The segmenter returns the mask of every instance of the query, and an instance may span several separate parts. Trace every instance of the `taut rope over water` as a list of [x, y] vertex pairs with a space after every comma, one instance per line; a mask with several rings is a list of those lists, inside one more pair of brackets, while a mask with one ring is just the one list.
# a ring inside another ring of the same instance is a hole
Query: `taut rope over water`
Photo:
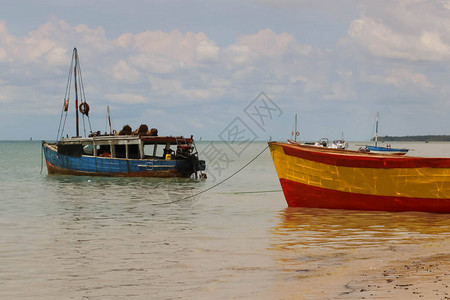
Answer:
[[259, 157], [268, 147], [268, 144], [264, 149], [251, 160], [242, 167], [221, 181], [214, 185], [202, 191], [190, 196], [185, 197], [181, 199], [174, 201], [156, 204], [154, 205], [160, 205], [171, 204], [186, 200], [187, 199], [195, 197], [208, 191], [222, 184], [240, 172], [244, 169]]

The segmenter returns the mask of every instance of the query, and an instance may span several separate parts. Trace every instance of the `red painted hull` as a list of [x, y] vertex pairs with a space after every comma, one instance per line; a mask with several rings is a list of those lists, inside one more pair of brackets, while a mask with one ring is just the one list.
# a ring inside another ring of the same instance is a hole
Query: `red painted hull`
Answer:
[[403, 197], [379, 196], [350, 193], [314, 187], [307, 185], [284, 179], [280, 179], [280, 181], [288, 206], [293, 207], [305, 207], [316, 208], [339, 209], [361, 210], [376, 211], [420, 211], [427, 212], [450, 213], [450, 199], [435, 199]]

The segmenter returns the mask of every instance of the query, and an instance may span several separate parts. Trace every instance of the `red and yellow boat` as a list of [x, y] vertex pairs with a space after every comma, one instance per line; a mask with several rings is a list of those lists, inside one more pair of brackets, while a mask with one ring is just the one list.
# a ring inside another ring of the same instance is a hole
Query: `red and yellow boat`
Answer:
[[289, 144], [277, 142], [269, 142], [269, 146], [273, 160], [288, 206], [293, 207], [304, 207], [338, 209], [394, 211], [418, 211], [427, 212], [450, 213], [450, 158], [408, 157], [366, 153], [348, 150], [326, 148], [297, 144]]

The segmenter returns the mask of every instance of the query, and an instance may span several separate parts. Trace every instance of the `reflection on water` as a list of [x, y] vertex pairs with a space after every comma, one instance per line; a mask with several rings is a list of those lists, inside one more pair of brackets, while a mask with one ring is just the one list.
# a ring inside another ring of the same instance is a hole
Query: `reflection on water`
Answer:
[[386, 242], [403, 244], [416, 243], [423, 240], [442, 239], [450, 236], [450, 220], [446, 214], [434, 214], [414, 212], [396, 213], [317, 209], [295, 208], [287, 208], [279, 214], [281, 221], [272, 231], [279, 237], [276, 247], [280, 249], [305, 248], [327, 248], [342, 249], [356, 247], [373, 247], [386, 245]]
[[116, 199], [121, 201], [125, 198], [132, 202], [135, 201], [147, 201], [154, 205], [175, 204], [183, 206], [190, 206], [200, 199], [203, 181], [189, 178], [140, 178], [98, 177], [53, 175], [46, 177], [48, 187], [50, 191], [55, 193], [55, 196], [59, 195], [62, 201], [73, 201], [78, 199], [82, 199], [87, 202], [97, 199], [101, 199], [111, 204]]

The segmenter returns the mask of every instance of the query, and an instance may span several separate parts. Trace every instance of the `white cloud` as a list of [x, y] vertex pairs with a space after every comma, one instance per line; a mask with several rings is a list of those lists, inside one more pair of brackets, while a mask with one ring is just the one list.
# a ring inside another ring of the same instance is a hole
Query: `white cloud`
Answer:
[[361, 17], [351, 22], [348, 31], [348, 35], [342, 42], [348, 49], [357, 48], [376, 57], [392, 59], [401, 59], [413, 61], [440, 61], [450, 59], [450, 20], [448, 14], [447, 3], [440, 1], [406, 1], [399, 0], [387, 2], [382, 1], [365, 2], [365, 11]]
[[203, 40], [196, 46], [195, 51], [195, 55], [196, 61], [201, 62], [206, 62], [215, 61], [218, 59], [220, 48], [215, 45], [215, 44], [210, 42], [206, 40]]
[[[221, 48], [203, 33], [187, 32], [183, 34], [178, 29], [168, 32], [147, 30], [139, 33], [123, 33], [117, 38], [110, 41], [102, 27], [92, 28], [84, 24], [72, 26], [63, 20], [54, 18], [24, 36], [15, 36], [9, 33], [5, 23], [0, 23], [0, 61], [6, 62], [5, 71], [9, 65], [16, 79], [24, 75], [35, 80], [38, 85], [39, 79], [46, 78], [49, 90], [61, 92], [69, 64], [74, 41], [78, 49], [88, 98], [101, 101], [102, 97], [117, 103], [145, 103], [145, 99], [140, 96], [122, 93], [133, 89], [139, 90], [138, 95], [146, 94], [150, 97], [163, 97], [176, 98], [175, 102], [183, 103], [183, 98], [198, 102], [223, 97], [228, 93], [236, 94], [236, 87], [254, 86], [283, 93], [283, 84], [295, 84], [289, 78], [302, 77], [308, 84], [303, 86], [303, 92], [308, 93], [328, 85], [324, 82], [325, 76], [316, 76], [317, 66], [310, 62], [318, 59], [327, 64], [329, 53], [318, 48], [298, 43], [293, 35], [284, 32], [277, 33], [268, 27], [253, 34], [241, 36], [236, 43]], [[0, 72], [0, 80], [5, 79], [6, 71]], [[105, 96], [100, 93], [106, 90], [110, 90]]]
[[424, 74], [415, 73], [414, 71], [406, 69], [393, 69], [388, 74], [378, 75], [368, 75], [361, 78], [366, 81], [383, 85], [389, 85], [399, 87], [406, 87], [415, 88], [419, 87], [425, 89], [435, 88], [434, 86], [427, 78]]
[[353, 85], [353, 75], [352, 71], [348, 70], [341, 70], [336, 73], [338, 73], [339, 79], [331, 85], [331, 94], [324, 95], [324, 99], [335, 100], [344, 100], [348, 101], [355, 97], [355, 93]]
[[69, 55], [69, 51], [63, 47], [57, 46], [53, 48], [49, 51], [48, 51], [46, 56], [46, 60], [49, 64], [54, 65], [60, 66], [66, 64], [67, 64], [67, 58]]
[[208, 87], [202, 88], [186, 88], [181, 80], [173, 79], [164, 79], [149, 75], [148, 79], [152, 86], [152, 90], [156, 91], [158, 95], [168, 97], [166, 96], [172, 97], [176, 99], [175, 101], [168, 103], [164, 103], [169, 105], [186, 104], [194, 102], [198, 102], [206, 99], [210, 99], [220, 97], [224, 95], [226, 91], [224, 88], [215, 86]]
[[141, 95], [125, 93], [118, 93], [114, 94], [110, 93], [109, 94], [105, 94], [105, 98], [111, 101], [111, 102], [125, 105], [130, 104], [139, 104], [148, 103], [148, 102], [147, 98]]
[[284, 57], [288, 55], [299, 56], [297, 57], [307, 56], [313, 53], [313, 48], [308, 45], [300, 45], [293, 36], [287, 33], [283, 32], [279, 34], [268, 28], [251, 35], [246, 35], [239, 38], [238, 42], [227, 47], [225, 50], [226, 57], [230, 60], [229, 62], [238, 65], [256, 63], [268, 60], [272, 61], [275, 60], [279, 63], [282, 62]]
[[132, 52], [128, 60], [133, 67], [139, 70], [144, 73], [167, 74], [176, 72], [184, 68], [183, 62], [175, 59], [171, 57], [161, 55], [157, 55], [150, 53], [140, 53], [136, 55]]
[[444, 43], [438, 32], [425, 32], [411, 34], [404, 32], [396, 32], [382, 21], [366, 17], [361, 19], [356, 20], [351, 23], [348, 33], [348, 41], [359, 46], [375, 56], [389, 58], [413, 60], [425, 60], [436, 61], [450, 58], [450, 46]]
[[288, 50], [291, 45], [297, 44], [294, 37], [289, 34], [284, 32], [280, 34], [276, 33], [272, 30], [268, 28], [258, 32], [257, 34], [244, 36], [239, 39], [238, 44], [247, 45], [252, 51], [261, 55], [270, 56], [277, 56], [285, 54]]
[[136, 69], [132, 67], [126, 62], [124, 60], [120, 60], [114, 67], [113, 72], [113, 76], [115, 80], [123, 82], [131, 83], [135, 83], [139, 82], [141, 76], [140, 72]]
[[308, 76], [299, 75], [289, 76], [289, 83], [300, 86], [303, 91], [308, 94], [309, 93], [314, 93], [319, 91], [325, 88], [323, 84], [322, 85], [323, 80], [313, 80], [307, 77]]
[[439, 59], [445, 59], [449, 57], [450, 53], [450, 47], [442, 41], [441, 37], [438, 33], [434, 32], [423, 32], [421, 36], [420, 37], [420, 43], [424, 53], [427, 54], [427, 53], [431, 56], [435, 56]]
[[77, 45], [81, 50], [82, 56], [81, 63], [89, 62], [94, 52], [96, 57], [112, 49], [111, 44], [106, 37], [104, 30], [100, 27], [95, 29], [91, 29], [85, 25], [80, 25], [73, 27], [67, 24], [65, 21], [52, 18], [49, 22], [40, 26], [35, 30], [30, 32], [23, 36], [17, 36], [10, 34], [4, 22], [0, 23], [0, 62], [7, 63], [11, 68], [11, 74], [21, 74], [30, 78], [37, 78], [50, 76], [54, 74], [60, 75], [66, 73], [66, 69], [69, 65], [72, 48]]
[[191, 66], [195, 66], [201, 61], [214, 59], [218, 56], [219, 49], [212, 40], [208, 39], [206, 35], [201, 32], [197, 33], [189, 32], [183, 35], [179, 30], [174, 30], [168, 33], [160, 31], [148, 31], [136, 34], [125, 33], [120, 36], [114, 41], [115, 45], [125, 48], [133, 49], [137, 53], [146, 55], [161, 60], [166, 60], [179, 61], [181, 65]]
[[231, 45], [225, 50], [228, 57], [229, 58], [228, 63], [239, 65], [247, 63], [250, 63], [251, 54], [252, 54], [248, 45]]
[[1, 48], [0, 49], [0, 63], [2, 63], [3, 61], [3, 63], [7, 62], [7, 53], [5, 49]]

